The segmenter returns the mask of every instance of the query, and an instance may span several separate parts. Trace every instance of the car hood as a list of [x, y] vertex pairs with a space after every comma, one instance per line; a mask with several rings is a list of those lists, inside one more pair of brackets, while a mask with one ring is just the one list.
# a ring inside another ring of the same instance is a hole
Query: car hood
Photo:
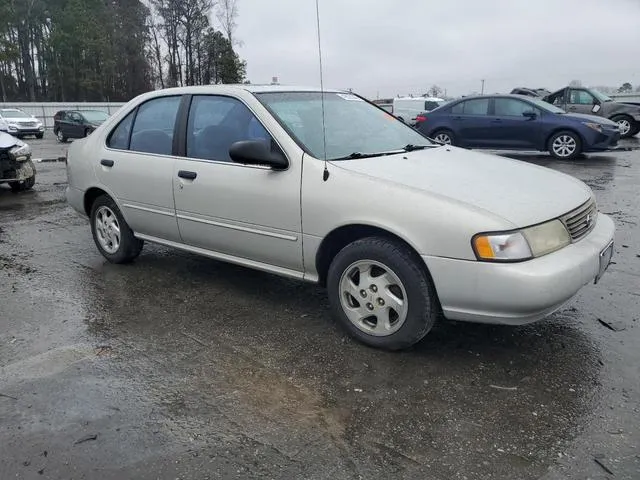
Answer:
[[25, 122], [29, 122], [38, 121], [38, 119], [34, 117], [13, 117], [3, 116], [3, 119], [8, 123]]
[[0, 149], [5, 149], [24, 143], [20, 141], [20, 140], [13, 136], [3, 132], [0, 132]]
[[614, 122], [605, 118], [594, 115], [587, 114], [571, 113], [566, 113], [561, 116], [575, 119], [582, 122], [586, 121], [590, 122], [613, 127], [618, 125]]
[[580, 206], [592, 196], [591, 190], [582, 182], [568, 175], [546, 168], [502, 157], [449, 146], [444, 146], [401, 154], [334, 162], [336, 166], [355, 172], [423, 191], [428, 194], [445, 197], [497, 215], [510, 223], [515, 228], [525, 227], [556, 218]]

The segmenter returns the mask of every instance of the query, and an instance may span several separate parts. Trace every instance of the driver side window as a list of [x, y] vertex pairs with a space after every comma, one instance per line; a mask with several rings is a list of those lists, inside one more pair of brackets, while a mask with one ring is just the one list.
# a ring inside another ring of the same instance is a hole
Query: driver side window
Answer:
[[188, 117], [186, 155], [191, 158], [228, 162], [232, 162], [228, 152], [233, 143], [244, 140], [261, 140], [271, 147], [271, 136], [248, 108], [240, 101], [231, 97], [207, 95], [198, 95], [193, 97]]
[[584, 90], [571, 90], [570, 97], [570, 104], [589, 105], [594, 105], [594, 97], [588, 92]]

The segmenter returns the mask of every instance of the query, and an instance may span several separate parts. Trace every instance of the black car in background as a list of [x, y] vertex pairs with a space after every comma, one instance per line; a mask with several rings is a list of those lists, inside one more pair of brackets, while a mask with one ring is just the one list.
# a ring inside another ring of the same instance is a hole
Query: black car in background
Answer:
[[60, 110], [54, 116], [54, 132], [59, 142], [63, 143], [72, 138], [82, 138], [87, 136], [107, 119], [109, 115], [103, 111], [97, 110]]

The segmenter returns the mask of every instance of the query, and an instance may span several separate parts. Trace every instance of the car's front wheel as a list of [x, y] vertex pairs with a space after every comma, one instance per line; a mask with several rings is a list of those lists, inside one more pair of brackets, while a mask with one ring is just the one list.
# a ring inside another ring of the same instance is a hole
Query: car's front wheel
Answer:
[[438, 315], [439, 305], [433, 284], [420, 258], [406, 246], [399, 242], [379, 237], [367, 237], [353, 242], [342, 249], [333, 260], [328, 271], [327, 283], [329, 299], [333, 313], [349, 334], [358, 340], [373, 347], [395, 350], [407, 348], [419, 341], [430, 331]]
[[96, 199], [91, 208], [91, 227], [94, 241], [100, 252], [107, 260], [113, 263], [127, 263], [133, 261], [141, 252], [143, 245], [143, 241], [136, 238], [124, 218], [118, 207], [110, 197], [106, 195], [102, 195]]
[[582, 143], [580, 137], [575, 133], [571, 131], [560, 131], [551, 136], [548, 143], [548, 152], [555, 158], [565, 160], [570, 160], [574, 159], [580, 155], [582, 151]]
[[39, 133], [35, 135], [37, 139], [43, 139], [44, 135], [44, 133]]
[[57, 142], [64, 143], [67, 141], [67, 138], [63, 133], [61, 129], [58, 129], [56, 133]]
[[621, 138], [628, 138], [638, 133], [638, 130], [635, 130], [636, 127], [635, 122], [632, 118], [626, 115], [619, 115], [611, 118], [611, 120], [617, 123], [619, 128]]

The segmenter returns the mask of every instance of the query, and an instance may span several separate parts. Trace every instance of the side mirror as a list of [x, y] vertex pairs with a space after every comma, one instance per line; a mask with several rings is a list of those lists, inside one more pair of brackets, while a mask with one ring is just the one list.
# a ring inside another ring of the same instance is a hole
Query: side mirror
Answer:
[[530, 120], [535, 120], [533, 119], [537, 118], [537, 113], [534, 111], [524, 111], [522, 114], [522, 115]]
[[229, 150], [230, 157], [234, 162], [251, 165], [265, 165], [269, 166], [275, 170], [282, 170], [288, 168], [288, 161], [282, 154], [273, 152], [263, 140], [246, 140], [233, 143]]
[[600, 110], [601, 109], [601, 105], [598, 103], [597, 103], [593, 105], [592, 110], [593, 113], [598, 113]]

